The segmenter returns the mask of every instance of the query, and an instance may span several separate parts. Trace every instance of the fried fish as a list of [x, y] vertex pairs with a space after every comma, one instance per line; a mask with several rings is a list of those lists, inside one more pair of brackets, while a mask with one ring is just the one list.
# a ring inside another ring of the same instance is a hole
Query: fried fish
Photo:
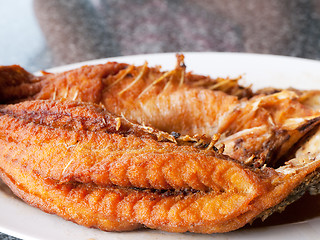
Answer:
[[[132, 124], [120, 117], [113, 116], [98, 106], [94, 104], [65, 101], [42, 101], [38, 100], [1, 108], [0, 123], [0, 167], [1, 177], [16, 194], [27, 202], [47, 212], [58, 214], [64, 218], [89, 227], [95, 227], [108, 231], [125, 231], [145, 227], [175, 232], [194, 232], [207, 233], [231, 231], [243, 226], [258, 216], [263, 216], [287, 201], [289, 195], [303, 186], [303, 190], [314, 187], [320, 178], [317, 170], [320, 166], [320, 157], [294, 159], [278, 169], [268, 168], [252, 168], [212, 150], [200, 149], [193, 146], [185, 146], [166, 138], [159, 140], [157, 136], [158, 131], [151, 133], [139, 125]], [[122, 154], [129, 154], [127, 158]]]
[[182, 54], [178, 56], [176, 68], [170, 71], [161, 71], [159, 67], [137, 66], [113, 62], [81, 68], [57, 74], [43, 72], [42, 76], [34, 76], [18, 66], [0, 67], [0, 163], [0, 176], [13, 192], [29, 204], [85, 226], [99, 228], [106, 231], [127, 231], [145, 227], [173, 232], [187, 232], [210, 233], [233, 231], [258, 218], [266, 218], [275, 211], [280, 211], [308, 191], [315, 194], [320, 192], [320, 154], [318, 150], [319, 134], [317, 129], [320, 122], [319, 91], [301, 91], [294, 89], [264, 89], [254, 92], [238, 83], [238, 79], [217, 79], [186, 72]]
[[[319, 122], [319, 113], [308, 106], [302, 103], [300, 95], [291, 90], [276, 91], [272, 94], [263, 94], [255, 95], [251, 90], [238, 84], [238, 79], [215, 79], [186, 72], [186, 67], [183, 62], [183, 56], [179, 54], [177, 64], [174, 70], [163, 72], [158, 68], [148, 68], [147, 63], [142, 66], [136, 66], [112, 62], [102, 65], [88, 66], [62, 73], [54, 74], [45, 74], [39, 77], [24, 72], [23, 79], [17, 72], [16, 66], [4, 69], [0, 75], [11, 76], [16, 79], [16, 93], [26, 84], [32, 89], [27, 99], [49, 100], [65, 99], [100, 104], [111, 113], [124, 117], [130, 121], [166, 132], [198, 138], [202, 136], [203, 144], [208, 144], [218, 135], [220, 136], [217, 144], [224, 149], [225, 154], [240, 161], [257, 166], [263, 166], [264, 164], [277, 165], [278, 160]], [[15, 96], [12, 91], [8, 91], [10, 94], [5, 95], [8, 103]], [[4, 86], [3, 91], [7, 91]]]

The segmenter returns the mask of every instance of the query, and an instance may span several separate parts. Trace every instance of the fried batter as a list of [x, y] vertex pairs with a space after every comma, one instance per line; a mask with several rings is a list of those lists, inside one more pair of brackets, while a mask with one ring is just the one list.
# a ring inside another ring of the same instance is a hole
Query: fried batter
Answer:
[[51, 74], [43, 71], [43, 76], [35, 76], [17, 65], [0, 67], [0, 103], [4, 103], [15, 102], [28, 99], [37, 98], [45, 99], [49, 98], [52, 99], [71, 98], [74, 100], [79, 100], [97, 103], [101, 100], [102, 84], [101, 80], [109, 75], [116, 74], [122, 69], [126, 68], [127, 64], [108, 62], [110, 63], [90, 66], [84, 66], [78, 69], [69, 71], [59, 74]]
[[[227, 174], [240, 174], [239, 178], [251, 180], [252, 176], [249, 171], [241, 171], [243, 166], [238, 162], [211, 150], [201, 149], [173, 142], [174, 138], [167, 137], [158, 141], [159, 131], [150, 132], [138, 125], [127, 122], [123, 118], [113, 116], [99, 107], [88, 103], [81, 103], [65, 101], [44, 101], [36, 100], [13, 105], [0, 109], [0, 152], [14, 161], [36, 173], [43, 178], [48, 178], [63, 182], [76, 181], [84, 183], [93, 182], [98, 185], [160, 189], [172, 189], [181, 190], [185, 189], [223, 191], [232, 183], [233, 179], [221, 179], [221, 170]], [[161, 136], [167, 136], [163, 132]]]
[[[71, 182], [60, 184], [53, 180], [43, 178], [29, 170], [5, 155], [0, 154], [0, 167], [1, 177], [16, 194], [30, 204], [50, 213], [54, 213], [66, 219], [88, 227], [95, 227], [108, 231], [123, 231], [136, 229], [144, 226], [151, 228], [174, 232], [183, 232], [187, 231], [203, 233], [224, 232], [240, 228], [258, 216], [268, 214], [272, 208], [284, 201], [290, 193], [301, 186], [309, 183], [312, 178], [311, 173], [320, 166], [320, 160], [298, 159], [290, 161], [288, 165], [275, 170], [268, 168], [249, 172], [254, 176], [254, 181], [248, 181], [236, 173], [230, 175], [227, 169], [218, 173], [222, 179], [234, 179], [226, 191], [218, 192], [213, 191], [205, 192], [167, 192], [163, 193], [139, 189], [107, 188], [88, 183], [84, 184]], [[240, 189], [235, 187], [241, 185]]]
[[13, 65], [11, 66], [0, 66], [0, 103], [11, 101], [15, 101], [32, 96], [39, 92], [42, 88], [39, 78], [33, 75], [17, 65]]

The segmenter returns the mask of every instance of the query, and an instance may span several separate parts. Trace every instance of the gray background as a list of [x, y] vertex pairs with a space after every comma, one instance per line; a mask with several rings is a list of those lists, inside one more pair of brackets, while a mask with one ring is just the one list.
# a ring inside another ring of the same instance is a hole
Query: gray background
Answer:
[[[32, 72], [52, 67], [80, 61], [116, 56], [147, 53], [195, 51], [213, 51], [248, 52], [294, 56], [313, 59], [320, 59], [320, 0], [314, 0], [169, 0], [56, 0], [0, 0], [0, 65], [18, 64]], [[15, 239], [4, 234], [0, 234], [0, 239]]]

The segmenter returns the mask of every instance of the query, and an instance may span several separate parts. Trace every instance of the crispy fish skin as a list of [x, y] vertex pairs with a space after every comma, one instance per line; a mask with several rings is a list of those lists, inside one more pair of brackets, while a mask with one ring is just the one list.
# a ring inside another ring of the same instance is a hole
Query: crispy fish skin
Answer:
[[98, 185], [108, 186], [132, 187], [158, 189], [173, 189], [178, 190], [187, 189], [213, 191], [219, 192], [228, 190], [229, 186], [241, 189], [243, 184], [235, 179], [255, 183], [255, 177], [250, 170], [235, 160], [211, 150], [199, 149], [192, 146], [180, 145], [171, 141], [159, 141], [156, 133], [150, 133], [140, 126], [135, 124], [129, 123], [108, 113], [97, 106], [89, 103], [82, 103], [66, 101], [46, 101], [36, 100], [8, 106], [0, 109], [0, 152], [6, 157], [33, 171], [43, 178], [53, 179], [61, 183], [72, 181], [87, 183], [93, 182]]
[[[81, 225], [88, 227], [94, 227], [109, 231], [131, 231], [142, 227], [141, 225], [128, 222], [116, 218], [116, 214], [114, 208], [118, 201], [122, 199], [124, 194], [117, 194], [117, 191], [113, 192], [106, 189], [93, 188], [89, 185], [84, 185], [80, 187], [75, 184], [58, 184], [52, 180], [42, 178], [33, 173], [31, 173], [24, 168], [20, 168], [16, 165], [11, 163], [9, 164], [1, 159], [0, 176], [3, 181], [8, 185], [15, 194], [26, 202], [48, 213], [56, 214], [67, 220], [73, 221]], [[98, 202], [102, 200], [102, 194], [105, 195], [103, 203], [105, 205], [100, 207]]]
[[33, 96], [33, 98], [40, 99], [70, 99], [74, 100], [87, 102], [98, 103], [101, 101], [101, 95], [103, 90], [102, 79], [106, 77], [117, 73], [128, 66], [127, 64], [113, 62], [109, 62], [104, 64], [84, 66], [80, 68], [61, 73], [55, 74], [47, 74], [42, 77], [42, 89], [38, 93]]
[[[173, 232], [187, 232], [210, 233], [231, 231], [239, 228], [265, 212], [285, 200], [290, 193], [304, 184], [304, 180], [320, 166], [320, 160], [304, 159], [306, 160], [297, 159], [290, 162], [284, 167], [275, 170], [267, 168], [253, 172], [258, 180], [254, 184], [242, 181], [244, 189], [222, 192], [176, 192], [172, 193], [168, 192], [161, 193], [148, 190], [120, 188], [106, 188], [90, 183], [84, 184], [71, 182], [59, 184], [51, 179], [45, 179], [23, 167], [17, 162], [13, 162], [1, 154], [0, 169], [1, 177], [16, 194], [30, 204], [50, 213], [54, 213], [66, 219], [88, 227], [96, 227], [106, 231], [123, 231], [137, 229], [143, 226]], [[258, 191], [253, 185], [259, 185]]]
[[[149, 68], [146, 64], [138, 67], [131, 65], [115, 63], [84, 67], [59, 74], [47, 74], [41, 77], [41, 90], [35, 94], [31, 92], [30, 98], [37, 99], [66, 99], [100, 104], [109, 111], [117, 115], [122, 115], [129, 120], [168, 132], [176, 132], [183, 135], [206, 135], [208, 140], [216, 134], [220, 134], [219, 146], [225, 146], [225, 154], [240, 161], [257, 166], [262, 166], [263, 164], [276, 165], [277, 161], [301, 138], [318, 123], [316, 113], [299, 101], [296, 91], [280, 91], [267, 95], [252, 96], [251, 91], [238, 85], [237, 80], [223, 79], [212, 79], [208, 77], [187, 73], [183, 61], [183, 56], [179, 55], [176, 69], [162, 73], [159, 68]], [[288, 121], [294, 122], [294, 119], [305, 120], [292, 126], [287, 126]], [[300, 128], [308, 124], [309, 128]], [[247, 101], [246, 97], [253, 97]]]
[[123, 63], [109, 62], [105, 64], [86, 66], [73, 70], [68, 71], [58, 74], [51, 74], [43, 71], [44, 76], [36, 76], [28, 72], [18, 65], [6, 66], [0, 66], [0, 103], [7, 103], [36, 98], [42, 99], [71, 98], [74, 100], [79, 100], [98, 103], [100, 100], [102, 89], [102, 79], [111, 74], [115, 74], [121, 70], [126, 68], [128, 65]]
[[39, 92], [42, 88], [39, 78], [31, 74], [21, 67], [17, 65], [10, 66], [0, 66], [0, 103], [11, 101], [16, 101], [20, 99], [27, 98], [32, 96]]
[[[178, 57], [177, 67], [173, 71], [162, 72], [157, 68], [148, 68], [146, 64], [138, 67], [131, 65], [107, 75], [95, 73], [101, 77], [96, 78], [100, 87], [93, 87], [94, 91], [79, 95], [82, 91], [81, 83], [90, 81], [75, 78], [79, 74], [75, 72], [69, 72], [69, 81], [64, 81], [62, 85], [60, 79], [53, 75], [50, 84], [56, 86], [55, 96], [45, 93], [52, 92], [53, 87], [47, 87], [34, 97], [38, 99], [58, 99], [65, 98], [98, 103], [111, 112], [117, 115], [123, 115], [126, 119], [167, 132], [176, 132], [183, 135], [205, 135], [211, 137], [216, 134], [221, 134], [219, 145], [225, 145], [225, 154], [244, 163], [253, 158], [253, 165], [258, 166], [265, 164], [276, 165], [277, 161], [301, 138], [311, 129], [319, 123], [319, 114], [308, 106], [303, 104], [296, 91], [285, 90], [272, 94], [255, 96], [249, 99], [245, 98], [239, 99], [239, 95], [251, 97], [248, 92], [234, 81], [226, 79], [212, 79], [187, 73], [182, 59]], [[301, 124], [291, 124], [296, 121]], [[99, 68], [94, 70], [100, 72]], [[301, 126], [310, 126], [305, 128]]]
[[[18, 65], [4, 66], [0, 66], [0, 103], [10, 103], [28, 99], [66, 99], [99, 103], [101, 100], [101, 95], [105, 87], [104, 83], [109, 76], [116, 75], [122, 70], [125, 70], [120, 75], [121, 78], [131, 74], [131, 71], [140, 68], [124, 63], [108, 62], [103, 64], [84, 66], [80, 68], [60, 73], [54, 74], [48, 72], [42, 71], [43, 76], [36, 76], [28, 72]], [[200, 87], [213, 90], [219, 90], [231, 95], [241, 98], [249, 97], [253, 96], [251, 89], [242, 86], [237, 83], [239, 79], [219, 78], [213, 79], [207, 76], [193, 74], [189, 72], [184, 75], [184, 83], [192, 87]], [[143, 67], [150, 72], [150, 82], [158, 78], [165, 73], [160, 71], [160, 67], [150, 68]], [[177, 65], [183, 65], [180, 68], [184, 70], [183, 55], [179, 55]]]

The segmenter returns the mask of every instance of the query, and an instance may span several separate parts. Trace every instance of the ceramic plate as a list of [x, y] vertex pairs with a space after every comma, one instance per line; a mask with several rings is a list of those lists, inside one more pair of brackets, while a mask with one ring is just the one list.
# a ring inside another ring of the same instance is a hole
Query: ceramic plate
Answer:
[[[259, 224], [229, 233], [208, 235], [187, 233], [183, 234], [175, 234], [152, 230], [144, 230], [122, 233], [111, 233], [93, 229], [89, 229], [64, 220], [54, 215], [47, 214], [26, 204], [15, 197], [4, 184], [0, 181], [0, 231], [24, 239], [45, 239], [50, 240], [63, 239], [94, 240], [105, 239], [112, 240], [159, 239], [176, 240], [181, 239], [185, 240], [198, 239], [269, 239], [273, 238], [280, 239], [319, 239], [320, 233], [320, 197], [316, 197], [304, 199], [292, 206], [282, 214], [274, 215], [264, 224]], [[282, 88], [291, 87], [303, 89], [320, 89], [320, 62], [316, 61], [286, 57], [266, 55], [231, 53], [185, 53], [185, 62], [187, 66], [187, 70], [199, 74], [209, 75], [213, 77], [233, 77], [244, 76], [240, 83], [246, 85], [253, 84], [254, 89], [270, 86]], [[163, 70], [174, 68], [176, 60], [174, 53], [141, 55], [103, 59], [63, 66], [48, 70], [50, 72], [60, 72], [84, 65], [103, 63], [110, 61], [115, 61], [136, 64], [142, 64], [147, 60], [150, 66], [161, 65]]]

